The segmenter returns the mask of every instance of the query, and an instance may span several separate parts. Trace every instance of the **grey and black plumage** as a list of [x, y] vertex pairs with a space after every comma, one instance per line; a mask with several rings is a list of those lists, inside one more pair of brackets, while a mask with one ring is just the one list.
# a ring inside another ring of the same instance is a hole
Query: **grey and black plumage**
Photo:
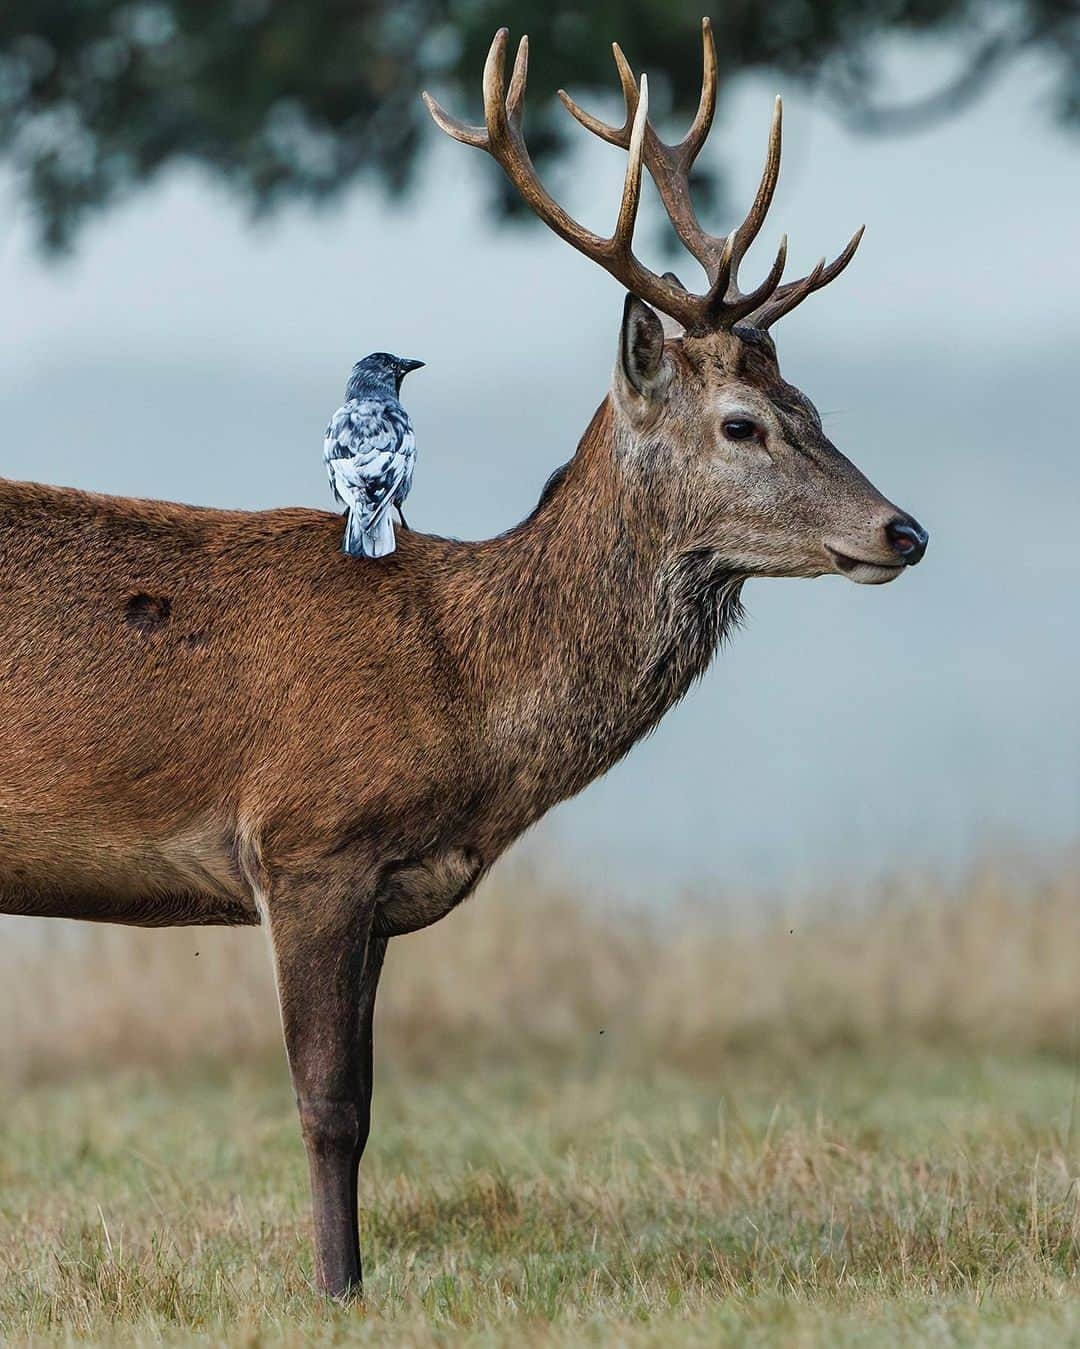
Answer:
[[416, 452], [412, 423], [397, 397], [405, 375], [425, 362], [375, 352], [354, 365], [345, 392], [345, 402], [331, 418], [324, 439], [324, 459], [334, 497], [348, 511], [343, 551], [352, 556], [379, 558], [393, 552], [396, 545], [393, 516], [394, 507], [399, 513], [411, 486]]

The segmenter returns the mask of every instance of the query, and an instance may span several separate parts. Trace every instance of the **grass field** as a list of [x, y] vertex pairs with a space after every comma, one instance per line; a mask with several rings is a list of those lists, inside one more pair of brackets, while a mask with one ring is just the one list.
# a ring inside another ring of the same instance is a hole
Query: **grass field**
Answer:
[[687, 904], [679, 917], [610, 916], [520, 876], [448, 921], [441, 940], [406, 938], [391, 955], [381, 1029], [375, 1127], [360, 1184], [368, 1294], [363, 1307], [332, 1309], [311, 1291], [306, 1175], [287, 1078], [274, 1049], [273, 1013], [258, 934], [95, 934], [80, 944], [50, 927], [19, 941], [5, 928], [0, 987], [0, 1341], [5, 1343], [502, 1345], [1080, 1345], [1080, 930], [1076, 864], [1061, 858], [1043, 867], [983, 866], [949, 890], [890, 886], [831, 909], [818, 898], [749, 923]]

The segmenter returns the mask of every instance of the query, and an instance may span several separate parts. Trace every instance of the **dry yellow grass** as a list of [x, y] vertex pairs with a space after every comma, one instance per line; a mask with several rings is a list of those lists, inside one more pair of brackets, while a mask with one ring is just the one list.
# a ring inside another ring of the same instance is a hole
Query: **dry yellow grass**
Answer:
[[509, 868], [438, 929], [393, 943], [381, 1000], [374, 1135], [360, 1175], [368, 1303], [345, 1312], [312, 1293], [306, 1169], [282, 1054], [264, 943], [257, 931], [156, 932], [8, 922], [0, 941], [0, 1344], [415, 1345], [435, 1349], [614, 1343], [629, 1346], [997, 1346], [1080, 1344], [1080, 864], [1064, 855], [1046, 862], [987, 860], [949, 885], [909, 876], [855, 894], [750, 900], [697, 897], [642, 913]]
[[[523, 868], [499, 870], [474, 899], [434, 929], [393, 942], [380, 994], [378, 1044], [384, 1062], [423, 1069], [444, 1061], [517, 1062], [523, 1051], [565, 1062], [663, 1063], [689, 1072], [735, 1051], [806, 1052], [898, 1041], [1072, 1054], [1080, 1043], [1080, 861], [1071, 853], [1036, 865], [1030, 858], [985, 860], [947, 886], [928, 877], [878, 880], [866, 894], [809, 896], [796, 905], [780, 898], [707, 897], [666, 902], [649, 912], [575, 893], [572, 884], [539, 878]], [[10, 1081], [112, 1065], [174, 1065], [190, 1057], [234, 1059], [279, 1052], [279, 1031], [264, 940], [257, 930], [140, 930], [0, 919], [0, 1075]]]
[[515, 1349], [522, 1345], [739, 1346], [1047, 1346], [1078, 1343], [1080, 1251], [1079, 1155], [1068, 1127], [1077, 1074], [1064, 1062], [880, 1046], [874, 1054], [837, 1051], [785, 1066], [760, 1056], [716, 1064], [711, 1077], [617, 1069], [570, 1073], [526, 1060], [517, 1071], [388, 1075], [376, 1095], [376, 1130], [361, 1171], [360, 1197], [367, 1276], [367, 1305], [344, 1310], [328, 1306], [312, 1288], [306, 1166], [284, 1071], [120, 1073], [0, 1092], [0, 1344], [363, 1345], [425, 1349]]

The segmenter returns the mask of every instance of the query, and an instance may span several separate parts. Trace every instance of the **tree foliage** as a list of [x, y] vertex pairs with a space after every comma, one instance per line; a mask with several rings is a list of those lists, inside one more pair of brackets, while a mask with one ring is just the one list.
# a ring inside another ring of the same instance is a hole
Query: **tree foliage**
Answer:
[[[648, 67], [657, 114], [692, 112], [699, 88], [698, 27], [703, 0], [515, 0], [513, 6], [482, 0], [31, 0], [6, 0], [0, 12], [0, 153], [13, 168], [48, 249], [64, 249], [89, 214], [128, 194], [166, 167], [185, 160], [206, 167], [262, 211], [289, 197], [329, 201], [366, 173], [396, 193], [410, 183], [427, 123], [418, 92], [431, 86], [459, 109], [478, 106], [480, 70], [492, 32], [504, 21], [531, 35], [530, 143], [540, 163], [564, 149], [569, 121], [548, 95], [559, 84], [590, 94], [615, 88], [608, 43], [617, 36], [634, 65]], [[1080, 123], [1080, 21], [1076, 0], [728, 0], [714, 18], [723, 81], [747, 70], [770, 68], [799, 81], [817, 81], [851, 122], [875, 131], [938, 116], [975, 95], [1009, 58], [1036, 49], [1050, 69], [1055, 112], [1064, 122]], [[879, 108], [874, 101], [877, 42], [887, 32], [947, 32], [955, 36], [959, 63], [956, 81], [911, 108]]]

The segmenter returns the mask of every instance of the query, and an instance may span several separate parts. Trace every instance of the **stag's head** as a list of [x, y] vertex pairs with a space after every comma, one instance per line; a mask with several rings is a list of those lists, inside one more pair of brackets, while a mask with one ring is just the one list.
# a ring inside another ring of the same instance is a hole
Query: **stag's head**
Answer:
[[[534, 213], [558, 235], [605, 268], [628, 289], [611, 395], [620, 463], [627, 473], [647, 477], [678, 550], [715, 553], [726, 569], [742, 574], [812, 576], [836, 571], [864, 584], [886, 582], [923, 557], [928, 536], [914, 519], [889, 502], [827, 438], [813, 403], [781, 377], [770, 329], [777, 320], [844, 271], [860, 243], [861, 228], [831, 264], [822, 259], [806, 277], [785, 283], [786, 235], [763, 282], [746, 293], [739, 287], [738, 268], [765, 220], [779, 178], [782, 106], [776, 100], [764, 170], [754, 202], [742, 223], [726, 236], [712, 236], [699, 225], [689, 194], [690, 172], [712, 125], [717, 89], [715, 45], [708, 19], [703, 21], [704, 73], [699, 109], [685, 138], [674, 146], [661, 141], [649, 120], [647, 79], [636, 80], [617, 43], [613, 49], [627, 110], [622, 126], [611, 126], [586, 113], [562, 90], [559, 95], [573, 116], [597, 137], [629, 151], [624, 187], [614, 233], [604, 238], [580, 225], [544, 190], [529, 156], [521, 126], [527, 72], [528, 38], [521, 38], [508, 88], [504, 77], [508, 31], [499, 30], [489, 52], [483, 78], [485, 125], [473, 127], [447, 114], [428, 94], [424, 96], [435, 122], [457, 141], [485, 150], [497, 160]], [[643, 168], [648, 169], [678, 237], [707, 275], [707, 290], [693, 294], [670, 272], [659, 275], [646, 268], [631, 250]], [[680, 336], [667, 339], [657, 309], [683, 328]]]

